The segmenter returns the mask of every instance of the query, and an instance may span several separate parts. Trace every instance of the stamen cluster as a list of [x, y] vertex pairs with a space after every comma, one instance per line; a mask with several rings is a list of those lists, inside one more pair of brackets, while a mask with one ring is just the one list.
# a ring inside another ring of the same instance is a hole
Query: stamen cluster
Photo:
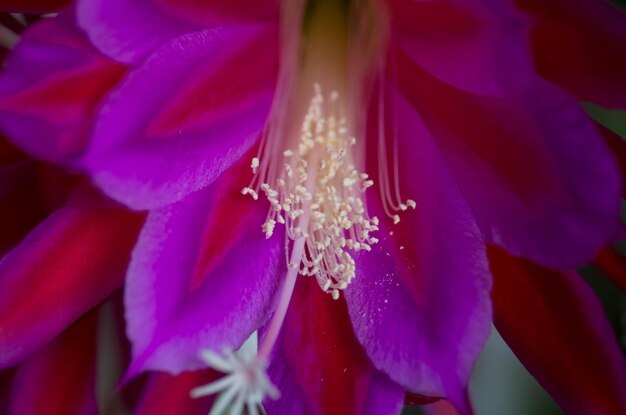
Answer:
[[[287, 149], [282, 153], [283, 165], [279, 176], [272, 183], [264, 182], [259, 187], [270, 203], [270, 211], [262, 228], [267, 238], [271, 237], [277, 224], [286, 225], [286, 244], [289, 249], [289, 242], [301, 237], [305, 237], [305, 252], [299, 264], [289, 264], [290, 267], [299, 267], [299, 274], [306, 276], [315, 276], [322, 290], [331, 294], [336, 300], [339, 296], [339, 291], [345, 289], [355, 276], [355, 263], [349, 251], [371, 250], [371, 245], [377, 242], [377, 238], [370, 236], [370, 232], [378, 230], [378, 218], [368, 216], [362, 194], [374, 184], [367, 174], [359, 172], [354, 164], [353, 150], [357, 140], [348, 134], [346, 118], [338, 115], [338, 93], [331, 92], [327, 106], [320, 86], [315, 84], [315, 92], [303, 121], [296, 149]], [[241, 193], [252, 195], [254, 199], [258, 199], [258, 191], [246, 186]], [[261, 161], [255, 157], [250, 165], [255, 175]], [[301, 221], [306, 214], [307, 220]]]

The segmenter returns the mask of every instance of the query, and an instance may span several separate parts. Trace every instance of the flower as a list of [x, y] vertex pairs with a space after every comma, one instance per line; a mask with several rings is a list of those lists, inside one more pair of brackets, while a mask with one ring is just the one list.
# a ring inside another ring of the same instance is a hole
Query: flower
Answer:
[[[76, 21], [106, 58], [94, 51], [74, 25], [74, 9], [32, 28], [28, 40], [16, 48], [0, 81], [0, 125], [13, 141], [35, 156], [62, 163], [88, 174], [107, 195], [131, 208], [150, 211], [131, 259], [125, 286], [127, 330], [134, 349], [130, 375], [147, 370], [177, 372], [205, 367], [198, 352], [236, 349], [257, 329], [261, 335], [258, 360], [245, 361], [257, 369], [267, 363], [267, 375], [281, 392], [281, 400], [264, 402], [269, 412], [398, 413], [406, 390], [451, 400], [462, 413], [472, 412], [465, 391], [471, 368], [491, 325], [490, 271], [495, 275], [495, 322], [564, 407], [572, 408], [574, 388], [553, 371], [533, 345], [539, 332], [552, 330], [572, 339], [571, 326], [553, 318], [530, 330], [510, 307], [520, 286], [529, 311], [545, 309], [574, 312], [591, 334], [589, 342], [567, 355], [567, 366], [584, 350], [601, 349], [608, 364], [589, 370], [613, 391], [624, 385], [623, 362], [592, 297], [575, 275], [543, 268], [567, 269], [591, 260], [597, 250], [614, 239], [618, 226], [620, 179], [613, 157], [574, 97], [548, 81], [556, 79], [580, 98], [600, 96], [599, 103], [621, 103], [623, 88], [609, 89], [599, 75], [586, 84], [571, 82], [539, 42], [530, 48], [530, 24], [521, 17], [521, 10], [534, 10], [539, 23], [554, 18], [549, 9], [521, 0], [518, 9], [505, 1], [351, 2], [352, 24], [347, 24], [347, 10], [327, 2], [285, 3], [282, 11], [275, 2], [141, 2], [81, 0], [76, 5]], [[593, 10], [616, 21], [624, 17], [607, 5], [582, 0], [576, 11]], [[566, 297], [551, 305], [541, 275]], [[590, 392], [579, 406], [593, 409], [605, 405]], [[606, 408], [624, 408], [623, 396], [616, 392]], [[270, 206], [241, 197], [243, 193], [267, 196]], [[616, 45], [624, 46], [624, 30], [615, 25]], [[9, 258], [18, 266], [28, 261], [13, 252]], [[59, 97], [58, 85], [76, 85]], [[316, 284], [296, 274], [315, 275]]]

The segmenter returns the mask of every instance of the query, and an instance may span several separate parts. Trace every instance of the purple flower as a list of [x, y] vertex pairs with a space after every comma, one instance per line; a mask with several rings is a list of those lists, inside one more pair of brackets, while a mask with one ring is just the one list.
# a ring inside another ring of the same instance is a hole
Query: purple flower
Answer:
[[[295, 2], [221, 1], [81, 0], [58, 17], [35, 26], [10, 57], [0, 83], [0, 126], [16, 144], [38, 157], [61, 163], [88, 174], [107, 195], [135, 210], [149, 210], [128, 269], [125, 286], [126, 329], [134, 350], [128, 377], [149, 369], [175, 373], [212, 366], [228, 375], [196, 393], [224, 391], [221, 402], [256, 410], [256, 404], [279, 389], [281, 398], [263, 402], [269, 413], [399, 413], [406, 391], [450, 400], [461, 413], [472, 413], [466, 390], [473, 363], [488, 335], [492, 320], [491, 283], [495, 275], [495, 322], [529, 367], [565, 408], [600, 408], [593, 388], [576, 404], [572, 404], [576, 389], [543, 362], [532, 341], [550, 330], [561, 330], [555, 318], [531, 328], [517, 318], [527, 311], [536, 317], [551, 307], [577, 314], [592, 336], [577, 352], [600, 349], [607, 364], [597, 374], [598, 384], [612, 383], [610, 410], [626, 407], [620, 388], [626, 385], [623, 360], [589, 288], [567, 270], [592, 260], [598, 249], [614, 240], [619, 229], [620, 175], [613, 157], [577, 98], [623, 106], [626, 88], [622, 77], [606, 88], [599, 69], [585, 86], [571, 81], [530, 37], [551, 14], [533, 2], [520, 2], [520, 8], [506, 1], [363, 1], [344, 6], [330, 1]], [[577, 10], [592, 10], [598, 20], [616, 22], [625, 17], [607, 5], [581, 0]], [[258, 330], [259, 346], [256, 356], [231, 354]], [[607, 31], [621, 47], [626, 43], [624, 28], [612, 23]], [[556, 286], [564, 298], [556, 307], [541, 290]], [[529, 310], [511, 308], [518, 287]], [[566, 324], [554, 349], [573, 334]], [[535, 26], [521, 12], [535, 7]], [[573, 353], [559, 369], [570, 366], [580, 354]], [[11, 252], [14, 264], [28, 261]], [[537, 276], [551, 280], [545, 287]], [[530, 341], [518, 335], [530, 331]]]

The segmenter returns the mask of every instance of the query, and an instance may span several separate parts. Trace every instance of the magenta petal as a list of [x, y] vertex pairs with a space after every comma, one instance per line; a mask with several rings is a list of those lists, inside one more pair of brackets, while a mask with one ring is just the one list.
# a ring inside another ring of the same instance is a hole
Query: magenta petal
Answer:
[[446, 0], [434, 1], [390, 0], [392, 20], [392, 34], [411, 57], [421, 66], [437, 78], [458, 88], [478, 94], [500, 95], [508, 91], [517, 89], [525, 85], [530, 79], [533, 68], [527, 28], [519, 13], [507, 2], [487, 0]]
[[54, 18], [44, 19], [28, 29], [8, 58], [0, 79], [0, 128], [16, 145], [38, 158], [59, 162], [72, 162], [83, 150], [94, 123], [94, 115], [100, 101], [105, 95], [121, 78], [125, 71], [124, 67], [114, 63], [94, 50], [84, 35], [75, 25], [73, 12], [67, 9]]
[[137, 64], [153, 51], [173, 38], [193, 30], [194, 28], [163, 13], [154, 7], [153, 1], [147, 0], [121, 1], [111, 0], [77, 0], [77, 11], [78, 23], [88, 35], [91, 41], [105, 54], [118, 61], [129, 64]]
[[372, 246], [372, 251], [357, 256], [357, 276], [345, 292], [356, 335], [376, 367], [388, 373], [392, 379], [411, 391], [422, 395], [445, 397], [453, 402], [464, 413], [471, 413], [465, 390], [473, 363], [490, 333], [491, 315], [489, 292], [491, 283], [481, 236], [472, 214], [445, 166], [428, 133], [414, 111], [403, 98], [397, 97], [393, 110], [397, 116], [400, 153], [401, 185], [406, 197], [414, 199], [417, 205], [415, 210], [405, 212], [397, 226], [383, 213], [378, 200], [370, 197], [369, 208], [381, 219], [380, 242]]
[[103, 300], [122, 284], [125, 269], [134, 243], [143, 220], [142, 216], [115, 209], [104, 209], [70, 206], [57, 211], [37, 227], [15, 248], [6, 255], [0, 263], [0, 345], [0, 368], [13, 365], [57, 335], [80, 316]]
[[280, 399], [275, 401], [267, 399], [263, 406], [272, 414], [299, 414], [318, 415], [331, 414], [354, 415], [395, 415], [400, 413], [404, 399], [404, 389], [391, 380], [383, 373], [374, 368], [354, 336], [344, 300], [336, 301], [321, 291], [314, 280], [301, 277], [296, 286], [282, 330], [270, 359], [268, 374], [281, 393]]
[[267, 211], [267, 206], [239, 193], [250, 173], [246, 159], [242, 174], [230, 171], [208, 188], [192, 194], [177, 203], [151, 212], [135, 249], [127, 278], [125, 301], [129, 336], [133, 345], [133, 362], [130, 374], [147, 369], [161, 370], [173, 373], [204, 367], [198, 356], [200, 349], [210, 349], [221, 353], [223, 348], [238, 348], [251, 333], [265, 323], [273, 307], [274, 296], [279, 288], [279, 276], [285, 273], [283, 242], [279, 234], [266, 241], [261, 230]]
[[125, 82], [104, 105], [91, 144], [84, 167], [92, 173], [96, 182], [112, 197], [136, 209], [154, 208], [175, 202], [191, 192], [206, 186], [247, 151], [259, 136], [267, 117], [273, 96], [277, 67], [277, 32], [274, 26], [258, 25], [216, 29], [188, 34], [174, 40], [155, 52], [143, 66], [131, 73]]
[[613, 240], [619, 227], [620, 196], [622, 185], [616, 162], [596, 127], [577, 102], [553, 85], [537, 79], [524, 91], [507, 97], [480, 97], [451, 88], [426, 74], [405, 58], [399, 66], [401, 86], [432, 132], [474, 213], [487, 241], [503, 247], [514, 255], [523, 256], [550, 267], [578, 266], [591, 260], [598, 249]]
[[493, 297], [496, 327], [519, 359], [555, 399], [568, 415], [617, 415], [626, 413], [626, 361], [612, 328], [607, 320], [602, 306], [591, 289], [580, 276], [573, 272], [561, 272], [545, 269], [525, 260], [515, 258], [500, 249], [489, 247], [489, 258], [494, 277]]
[[82, 318], [52, 341], [27, 359], [19, 366], [15, 376], [11, 393], [11, 400], [8, 415], [48, 414], [71, 415], [92, 415], [98, 413], [96, 398], [96, 357], [97, 315], [93, 312]]
[[86, 32], [93, 43], [104, 53], [121, 62], [135, 64], [141, 62], [153, 51], [173, 38], [192, 31], [237, 23], [271, 21], [277, 21], [279, 8], [276, 0], [265, 1], [237, 0], [135, 0], [131, 1], [119, 0], [79, 0], [77, 10], [79, 24]]

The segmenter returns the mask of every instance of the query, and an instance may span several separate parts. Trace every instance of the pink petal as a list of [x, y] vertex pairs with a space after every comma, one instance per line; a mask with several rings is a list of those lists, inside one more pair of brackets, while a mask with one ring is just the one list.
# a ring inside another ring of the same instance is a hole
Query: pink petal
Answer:
[[136, 64], [140, 62], [156, 49], [176, 37], [188, 32], [213, 27], [251, 22], [278, 21], [278, 2], [274, 0], [253, 1], [249, 0], [135, 0], [131, 1], [117, 0], [79, 0], [77, 9], [80, 26], [85, 30], [93, 43], [104, 53], [120, 62]]
[[606, 318], [601, 304], [581, 277], [572, 272], [558, 272], [539, 267], [528, 261], [514, 258], [498, 248], [490, 247], [489, 257], [495, 281], [493, 295], [496, 327], [517, 356], [527, 368], [557, 401], [566, 413], [585, 415], [594, 414], [613, 415], [626, 414], [626, 363], [611, 327]]
[[400, 413], [404, 398], [403, 389], [374, 367], [354, 336], [344, 300], [336, 301], [321, 291], [315, 280], [299, 277], [281, 333], [271, 356], [268, 372], [271, 379], [282, 393], [280, 399], [275, 401], [267, 399], [263, 405], [271, 414], [346, 414], [396, 415]]
[[280, 233], [266, 241], [261, 228], [267, 214], [268, 204], [254, 201], [240, 193], [251, 177], [249, 165], [250, 156], [218, 179], [212, 186], [190, 195], [179, 202], [151, 212], [134, 251], [127, 279], [125, 298], [128, 333], [133, 345], [133, 362], [129, 375], [148, 369], [167, 371], [173, 373], [206, 367], [199, 358], [200, 349], [209, 349], [221, 353], [223, 348], [236, 349], [257, 329], [266, 322], [273, 308], [274, 297], [279, 289], [279, 276], [285, 273], [283, 240]]
[[626, 109], [626, 21], [626, 13], [617, 6], [608, 1], [590, 0], [515, 0], [521, 8], [532, 14], [534, 26], [532, 41], [537, 67], [542, 75], [575, 94], [578, 99], [591, 101], [604, 106]]
[[16, 373], [13, 385], [9, 415], [43, 414], [90, 415], [97, 413], [96, 390], [96, 331], [97, 315], [93, 312], [83, 317], [58, 337], [21, 363]]
[[598, 249], [613, 239], [619, 226], [620, 196], [622, 185], [614, 157], [607, 148], [596, 127], [577, 102], [552, 85], [537, 79], [525, 90], [505, 98], [476, 96], [445, 85], [422, 71], [402, 54], [398, 54], [401, 87], [434, 136], [472, 209], [487, 241], [504, 247], [513, 254], [526, 257], [550, 267], [581, 265], [592, 259]]
[[507, 2], [487, 0], [444, 0], [434, 1], [390, 0], [392, 35], [413, 59], [436, 78], [458, 88], [478, 94], [499, 95], [519, 89], [528, 83], [532, 69], [532, 57], [527, 39], [528, 30], [519, 13]]
[[[465, 391], [473, 364], [489, 334], [491, 311], [489, 295], [490, 281], [482, 239], [471, 212], [446, 167], [428, 132], [406, 99], [396, 93], [391, 110], [397, 119], [399, 153], [400, 185], [405, 197], [416, 200], [416, 209], [401, 213], [401, 222], [396, 226], [383, 212], [379, 201], [373, 194], [367, 198], [370, 212], [380, 218], [379, 242], [372, 246], [372, 251], [360, 253], [357, 258], [357, 275], [345, 292], [356, 335], [376, 367], [386, 372], [392, 379], [411, 391], [422, 395], [444, 397], [454, 402], [462, 413], [472, 413]], [[371, 158], [368, 165], [368, 171], [377, 171]]]
[[216, 177], [243, 155], [258, 138], [267, 117], [273, 96], [277, 67], [277, 32], [274, 26], [257, 25], [215, 29], [188, 34], [176, 39], [155, 52], [140, 68], [132, 72], [125, 82], [104, 105], [84, 166], [94, 175], [96, 181], [110, 196], [136, 209], [147, 209], [166, 205], [210, 184]]
[[143, 220], [142, 216], [131, 214], [121, 210], [78, 206], [68, 206], [56, 212], [34, 229], [15, 249], [5, 256], [0, 264], [0, 341], [0, 367], [7, 367], [16, 363], [61, 332], [87, 310], [99, 303], [121, 285], [131, 249]]
[[112, 87], [118, 83], [125, 71], [124, 67], [114, 63], [94, 50], [82, 32], [75, 26], [73, 12], [66, 9], [54, 18], [44, 19], [28, 29], [7, 60], [5, 69], [0, 77], [0, 127], [15, 144], [35, 157], [57, 162], [73, 162], [83, 151], [92, 128], [99, 103]]

